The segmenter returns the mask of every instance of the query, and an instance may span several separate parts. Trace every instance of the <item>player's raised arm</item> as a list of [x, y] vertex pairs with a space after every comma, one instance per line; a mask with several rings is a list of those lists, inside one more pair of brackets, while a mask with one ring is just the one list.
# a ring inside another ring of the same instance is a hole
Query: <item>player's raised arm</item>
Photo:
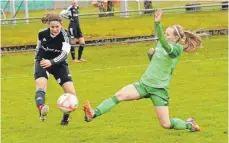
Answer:
[[67, 8], [67, 10], [62, 10], [60, 13], [61, 16], [67, 19], [70, 19], [71, 21], [72, 17], [70, 14], [70, 12]]
[[162, 29], [162, 27], [160, 23], [162, 14], [163, 14], [163, 11], [161, 10], [157, 10], [155, 13], [155, 19], [154, 19], [156, 31], [157, 35], [162, 46], [166, 51], [168, 53], [170, 53], [172, 51], [172, 47], [168, 42], [164, 35], [164, 33]]

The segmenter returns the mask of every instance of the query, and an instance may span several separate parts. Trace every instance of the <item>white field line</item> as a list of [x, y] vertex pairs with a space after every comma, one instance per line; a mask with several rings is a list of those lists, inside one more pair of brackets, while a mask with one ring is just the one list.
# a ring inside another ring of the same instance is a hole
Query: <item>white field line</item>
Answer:
[[[93, 69], [83, 70], [73, 71], [76, 72], [87, 72], [98, 71], [111, 70], [116, 69], [129, 68], [140, 67], [144, 67], [148, 65], [149, 64], [140, 64], [138, 65], [122, 66], [115, 67], [103, 68]], [[229, 58], [227, 57], [222, 57], [218, 58], [211, 58], [199, 60], [189, 60], [181, 61], [181, 63], [192, 62], [200, 62], [206, 60], [206, 61], [219, 60], [225, 60]], [[11, 79], [26, 78], [33, 78], [32, 74], [31, 76], [25, 76], [11, 77], [13, 76], [4, 77], [0, 78], [3, 80], [6, 79]]]

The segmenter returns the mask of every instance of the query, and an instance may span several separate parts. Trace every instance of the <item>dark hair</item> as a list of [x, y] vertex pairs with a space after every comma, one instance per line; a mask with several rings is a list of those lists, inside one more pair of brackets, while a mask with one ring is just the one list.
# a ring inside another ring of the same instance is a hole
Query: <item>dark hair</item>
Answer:
[[61, 23], [62, 22], [62, 18], [59, 14], [53, 13], [47, 13], [44, 15], [43, 16], [41, 19], [42, 23], [45, 24], [50, 23], [52, 21], [57, 21]]

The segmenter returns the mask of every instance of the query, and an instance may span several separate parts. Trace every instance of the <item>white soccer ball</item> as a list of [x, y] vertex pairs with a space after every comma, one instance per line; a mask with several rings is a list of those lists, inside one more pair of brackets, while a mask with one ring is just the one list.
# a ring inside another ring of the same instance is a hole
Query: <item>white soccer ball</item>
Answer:
[[58, 98], [57, 103], [57, 105], [60, 110], [65, 113], [69, 113], [72, 112], [78, 107], [79, 103], [79, 102], [76, 96], [75, 95], [68, 93], [66, 93], [62, 95]]

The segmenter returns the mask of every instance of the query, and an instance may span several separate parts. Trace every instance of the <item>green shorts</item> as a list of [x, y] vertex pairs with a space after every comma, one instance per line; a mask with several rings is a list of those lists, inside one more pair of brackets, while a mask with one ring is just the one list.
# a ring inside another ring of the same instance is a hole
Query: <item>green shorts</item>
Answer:
[[152, 101], [155, 107], [156, 106], [168, 106], [169, 104], [169, 100], [168, 91], [166, 89], [162, 88], [155, 88], [144, 85], [141, 81], [138, 81], [134, 83], [133, 84], [139, 93], [141, 98], [150, 98]]

